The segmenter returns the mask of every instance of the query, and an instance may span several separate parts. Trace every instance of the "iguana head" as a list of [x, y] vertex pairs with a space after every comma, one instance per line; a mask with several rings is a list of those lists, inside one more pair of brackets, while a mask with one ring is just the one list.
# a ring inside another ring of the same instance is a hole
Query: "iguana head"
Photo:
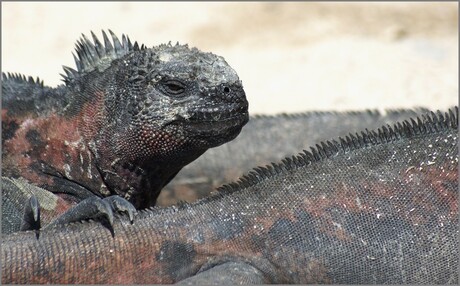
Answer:
[[[141, 188], [161, 189], [181, 168], [201, 155], [206, 149], [220, 145], [235, 138], [248, 120], [248, 105], [242, 85], [236, 73], [225, 61], [222, 57], [183, 45], [161, 45], [153, 48], [139, 47], [137, 42], [133, 44], [123, 35], [121, 43], [111, 31], [113, 45], [104, 32], [104, 46], [93, 34], [93, 43], [84, 36], [77, 44], [75, 60], [77, 65], [77, 71], [64, 66], [65, 73], [64, 80], [80, 104], [70, 104], [68, 112], [81, 115], [80, 129], [96, 158], [98, 167], [105, 176], [105, 185], [121, 195], [128, 191], [136, 193]], [[161, 183], [150, 182], [155, 180]]]

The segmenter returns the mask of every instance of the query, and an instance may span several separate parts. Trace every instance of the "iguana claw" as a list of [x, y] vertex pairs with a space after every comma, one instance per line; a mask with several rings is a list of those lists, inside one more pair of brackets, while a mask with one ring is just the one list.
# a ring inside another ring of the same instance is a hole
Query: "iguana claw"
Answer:
[[29, 230], [39, 230], [40, 228], [40, 207], [37, 199], [35, 195], [32, 195], [29, 199], [24, 209], [24, 215], [20, 230], [22, 231]]
[[134, 206], [128, 201], [116, 195], [101, 199], [95, 196], [86, 199], [67, 211], [52, 222], [46, 226], [46, 228], [61, 224], [80, 221], [90, 219], [95, 219], [105, 217], [111, 226], [113, 226], [114, 217], [113, 213], [114, 211], [121, 212], [125, 212], [128, 214], [131, 224], [134, 220], [134, 217], [137, 212]]
[[120, 196], [115, 195], [103, 199], [110, 203], [111, 206], [113, 210], [120, 212], [125, 212], [128, 214], [131, 224], [132, 224], [134, 220], [134, 215], [138, 213], [137, 212], [136, 208], [128, 201]]
[[46, 228], [52, 227], [56, 225], [60, 225], [68, 223], [97, 218], [105, 217], [108, 221], [112, 227], [114, 218], [111, 204], [107, 201], [98, 197], [94, 196], [86, 199], [80, 202], [80, 203], [68, 210], [45, 227]]

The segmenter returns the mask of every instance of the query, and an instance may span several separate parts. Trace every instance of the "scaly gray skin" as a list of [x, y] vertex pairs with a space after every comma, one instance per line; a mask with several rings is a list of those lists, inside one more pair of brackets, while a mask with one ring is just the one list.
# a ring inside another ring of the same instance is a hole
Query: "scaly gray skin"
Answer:
[[[295, 114], [282, 114], [274, 116], [253, 116], [237, 138], [231, 142], [209, 150], [199, 158], [182, 169], [176, 177], [168, 185], [163, 188], [157, 201], [157, 205], [168, 206], [183, 201], [190, 202], [207, 196], [219, 186], [236, 180], [254, 166], [261, 166], [278, 161], [291, 154], [325, 140], [339, 136], [344, 136], [351, 132], [357, 132], [366, 128], [373, 129], [383, 125], [393, 123], [407, 119], [418, 114], [426, 113], [427, 109], [417, 108], [412, 110], [387, 110], [383, 113], [375, 110], [344, 112], [307, 112]], [[34, 193], [38, 193], [41, 200], [41, 210], [42, 216], [57, 217], [56, 211], [62, 204], [59, 197], [19, 180], [9, 179], [4, 179], [2, 228], [5, 233], [19, 231], [24, 221], [24, 207]]]
[[180, 171], [173, 181], [164, 187], [158, 199], [157, 204], [163, 206], [168, 206], [183, 201], [191, 202], [207, 196], [219, 186], [236, 180], [255, 166], [262, 166], [279, 161], [288, 156], [323, 141], [340, 136], [345, 136], [350, 133], [358, 132], [366, 128], [372, 130], [386, 124], [390, 124], [429, 112], [424, 108], [389, 110], [382, 112], [375, 110], [340, 112], [329, 111], [325, 112], [312, 111], [294, 114], [281, 114], [273, 116], [260, 115], [252, 116], [248, 123], [236, 139], [226, 144], [210, 150]]
[[231, 284], [262, 283], [414, 284], [423, 283], [435, 284], [458, 283], [458, 108], [444, 115], [440, 113], [397, 124], [393, 128], [383, 127], [376, 132], [365, 131], [336, 141], [324, 142], [317, 147], [273, 165], [254, 169], [237, 183], [224, 186], [219, 194], [196, 203], [162, 209], [141, 211], [133, 226], [125, 216], [115, 222], [113, 232], [98, 223], [90, 222], [68, 224], [43, 231], [38, 240], [33, 232], [19, 232], [2, 240], [2, 283], [99, 283], [152, 284], [157, 283], [206, 284], [227, 283]]
[[[97, 199], [118, 196], [130, 202], [138, 209], [153, 206], [160, 191], [177, 173], [180, 169], [201, 155], [209, 148], [220, 145], [235, 138], [248, 120], [248, 105], [242, 85], [236, 73], [222, 57], [183, 45], [162, 45], [152, 48], [140, 47], [123, 35], [121, 43], [111, 31], [112, 42], [103, 31], [104, 45], [93, 34], [93, 43], [84, 36], [77, 43], [75, 60], [77, 71], [65, 66], [64, 85], [53, 89], [45, 86], [38, 80], [32, 80], [16, 74], [2, 74], [2, 175], [11, 178], [24, 178], [29, 183], [59, 195], [68, 206], [61, 205], [60, 213], [90, 197], [102, 207], [102, 212], [111, 212], [105, 206], [108, 201]], [[75, 212], [75, 219], [83, 218], [86, 207]]]

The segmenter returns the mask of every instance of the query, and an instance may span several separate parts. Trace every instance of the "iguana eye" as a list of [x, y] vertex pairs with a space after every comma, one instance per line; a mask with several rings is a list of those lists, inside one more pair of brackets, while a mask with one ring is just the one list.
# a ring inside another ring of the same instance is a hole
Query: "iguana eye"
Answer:
[[185, 86], [181, 82], [174, 80], [167, 80], [163, 85], [166, 92], [172, 95], [177, 95], [182, 94], [185, 90]]

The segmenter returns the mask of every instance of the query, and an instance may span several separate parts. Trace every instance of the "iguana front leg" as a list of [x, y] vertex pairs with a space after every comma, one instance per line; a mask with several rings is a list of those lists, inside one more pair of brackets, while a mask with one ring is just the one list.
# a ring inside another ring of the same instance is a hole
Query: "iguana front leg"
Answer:
[[70, 200], [66, 200], [48, 190], [34, 186], [24, 179], [18, 179], [2, 177], [2, 212], [7, 215], [2, 218], [2, 234], [7, 234], [18, 231], [31, 230], [38, 231], [43, 228], [58, 224], [62, 224], [89, 219], [99, 219], [104, 218], [112, 225], [114, 212], [124, 212], [128, 214], [129, 219], [133, 222], [137, 211], [133, 205], [125, 199], [117, 195], [101, 198], [97, 196], [87, 196], [79, 200], [77, 204], [71, 205]]
[[[126, 212], [132, 224], [134, 220], [134, 217], [137, 212], [134, 206], [126, 200], [116, 195], [101, 199], [95, 196], [86, 199], [71, 208], [44, 227], [45, 229], [72, 222], [82, 221], [84, 220], [105, 218], [109, 223], [110, 227], [112, 226], [114, 218], [113, 212]], [[40, 206], [36, 196], [32, 195], [25, 207], [24, 212], [24, 219], [20, 231], [31, 230], [39, 231], [41, 227], [40, 214]]]
[[133, 224], [134, 216], [137, 212], [134, 206], [126, 200], [116, 195], [105, 198], [93, 197], [85, 199], [58, 217], [45, 227], [48, 228], [72, 222], [76, 222], [84, 220], [105, 218], [109, 223], [111, 227], [114, 219], [113, 211], [128, 213], [131, 222]]

